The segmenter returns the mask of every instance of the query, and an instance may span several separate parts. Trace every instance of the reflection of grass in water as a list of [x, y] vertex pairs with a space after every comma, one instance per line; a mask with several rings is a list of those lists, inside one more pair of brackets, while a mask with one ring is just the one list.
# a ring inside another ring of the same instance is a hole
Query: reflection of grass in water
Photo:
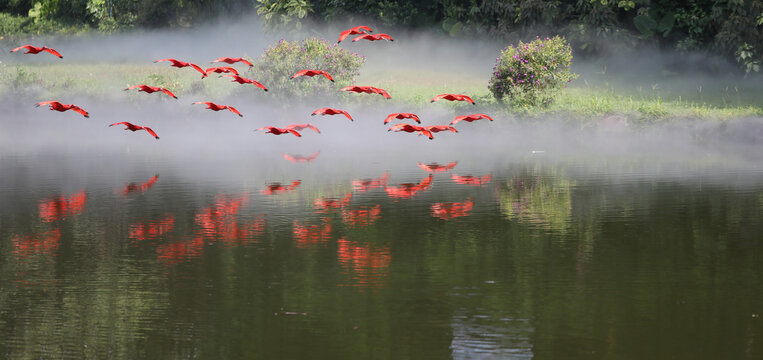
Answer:
[[571, 211], [571, 185], [570, 181], [558, 176], [551, 177], [532, 174], [512, 178], [499, 186], [499, 200], [501, 209], [509, 219], [541, 226], [565, 234], [570, 223]]

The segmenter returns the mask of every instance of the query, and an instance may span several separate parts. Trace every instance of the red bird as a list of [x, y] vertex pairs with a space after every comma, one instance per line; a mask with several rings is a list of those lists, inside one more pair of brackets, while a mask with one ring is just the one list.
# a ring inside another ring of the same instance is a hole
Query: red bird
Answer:
[[[205, 70], [205, 74], [208, 75], [214, 72], [215, 73], [232, 73], [238, 75], [239, 75], [238, 71], [231, 67], [210, 67]], [[203, 79], [206, 76], [202, 76]]]
[[89, 113], [80, 107], [76, 105], [72, 104], [63, 104], [57, 101], [47, 101], [43, 102], [37, 103], [36, 102], [35, 107], [37, 107], [45, 105], [49, 105], [50, 110], [55, 110], [61, 112], [69, 110], [72, 110], [82, 115], [87, 118], [89, 118]]
[[368, 86], [346, 86], [338, 91], [347, 91], [359, 93], [380, 94], [386, 99], [390, 99], [390, 95], [388, 94], [386, 90], [379, 88]]
[[320, 115], [333, 115], [342, 114], [346, 116], [349, 120], [354, 121], [353, 119], [347, 111], [338, 109], [328, 108], [322, 108], [315, 110], [311, 115], [311, 116]]
[[452, 126], [444, 125], [436, 125], [434, 126], [428, 126], [424, 127], [424, 129], [433, 133], [437, 133], [443, 131], [450, 131], [456, 133], [459, 131]]
[[243, 115], [235, 108], [231, 106], [227, 105], [221, 105], [211, 102], [204, 102], [198, 101], [200, 102], [195, 102], [191, 104], [202, 104], [207, 105], [207, 109], [210, 109], [214, 111], [226, 110], [226, 109], [241, 117], [243, 117]]
[[465, 95], [459, 94], [440, 94], [431, 99], [430, 103], [441, 99], [445, 99], [451, 101], [465, 101], [469, 102], [474, 105], [476, 105], [474, 101], [469, 97]]
[[433, 134], [429, 131], [422, 127], [405, 123], [395, 125], [388, 129], [388, 131], [393, 131], [398, 132], [402, 131], [411, 133], [413, 132], [417, 132], [421, 135], [426, 135], [431, 141], [433, 138]]
[[211, 63], [222, 62], [230, 64], [233, 64], [237, 62], [241, 62], [251, 67], [253, 66], [253, 64], [247, 60], [241, 57], [237, 58], [225, 57], [221, 57], [211, 62]]
[[128, 122], [117, 122], [119, 123], [115, 123], [108, 125], [111, 126], [120, 125], [124, 125], [126, 126], [124, 130], [129, 130], [134, 132], [140, 130], [144, 130], [146, 131], [157, 139], [159, 139], [159, 137], [151, 128], [143, 126], [135, 125]]
[[469, 115], [457, 116], [452, 122], [451, 120], [450, 125], [454, 125], [460, 121], [464, 121], [471, 122], [481, 119], [487, 119], [491, 121], [493, 121], [493, 120], [490, 116], [483, 114], [471, 114], [473, 115]]
[[223, 77], [229, 77], [233, 78], [231, 82], [237, 82], [241, 84], [251, 84], [266, 91], [268, 91], [268, 89], [261, 83], [255, 80], [244, 78], [238, 75], [232, 74], [231, 74], [220, 75]]
[[445, 165], [441, 165], [437, 163], [425, 164], [421, 163], [417, 163], [418, 166], [423, 169], [429, 172], [442, 172], [447, 171], [452, 169], [456, 166], [458, 162], [456, 161], [452, 162]]
[[398, 186], [385, 186], [384, 188], [387, 193], [389, 197], [396, 198], [410, 198], [416, 195], [420, 191], [424, 191], [430, 188], [433, 181], [433, 175], [429, 174], [427, 178], [422, 179], [422, 181], [416, 184], [410, 183], [399, 184]]
[[282, 157], [287, 160], [294, 163], [302, 163], [307, 162], [307, 163], [311, 162], [317, 158], [320, 153], [320, 151], [317, 152], [312, 154], [306, 157], [301, 155], [295, 154], [296, 155], [286, 154], [282, 154]]
[[278, 182], [271, 183], [266, 185], [266, 189], [261, 190], [261, 193], [267, 195], [272, 195], [287, 192], [293, 191], [301, 184], [301, 180], [297, 180], [292, 182], [292, 184], [288, 185], [283, 185], [282, 183]]
[[357, 26], [350, 29], [341, 32], [337, 42], [337, 44], [346, 39], [349, 35], [353, 35], [364, 34], [368, 32], [372, 32], [372, 29], [366, 26]]
[[410, 113], [392, 113], [387, 116], [384, 121], [384, 124], [388, 124], [390, 122], [394, 119], [405, 119], [409, 118], [412, 119], [418, 123], [422, 123], [421, 122], [419, 118], [416, 114]]
[[308, 69], [306, 70], [301, 70], [294, 74], [291, 78], [292, 79], [302, 76], [307, 76], [312, 77], [316, 75], [322, 75], [331, 81], [334, 82], [334, 80], [331, 75], [327, 72], [322, 70], [314, 70]]
[[301, 131], [307, 128], [308, 128], [318, 133], [321, 133], [319, 129], [313, 125], [308, 123], [306, 124], [295, 124], [289, 125], [285, 128], [289, 130]]
[[384, 40], [395, 41], [392, 37], [387, 34], [380, 33], [378, 34], [362, 34], [352, 40], [352, 42], [355, 42], [359, 40], [363, 39], [371, 41]]
[[364, 192], [371, 189], [382, 188], [386, 186], [390, 177], [389, 173], [384, 173], [379, 177], [374, 179], [370, 179], [354, 180], [352, 182], [353, 188], [355, 191]]
[[141, 84], [137, 85], [131, 86], [123, 90], [125, 91], [137, 88], [141, 91], [149, 93], [160, 92], [164, 93], [176, 99], [178, 99], [172, 92], [167, 89], [159, 87], [154, 87], [143, 84]]
[[167, 61], [171, 62], [170, 66], [180, 68], [187, 67], [191, 67], [202, 74], [204, 78], [205, 77], [207, 76], [206, 72], [200, 67], [197, 65], [193, 63], [180, 61], [172, 58], [168, 58], [166, 59], [162, 59], [154, 61], [154, 63], [162, 62]]
[[253, 131], [267, 130], [266, 133], [271, 133], [275, 135], [279, 135], [283, 134], [290, 133], [298, 137], [299, 137], [303, 136], [298, 132], [292, 129], [284, 128], [286, 129], [270, 126], [265, 126], [267, 127], [260, 128]]
[[157, 181], [160, 175], [156, 174], [146, 182], [141, 184], [130, 183], [125, 186], [122, 191], [122, 195], [127, 195], [131, 193], [139, 191], [142, 193], [146, 191], [152, 187]]
[[451, 179], [456, 183], [466, 185], [478, 185], [480, 186], [486, 184], [492, 180], [492, 175], [490, 174], [482, 176], [481, 177], [468, 175], [464, 176], [454, 175], [456, 174], [451, 174]]
[[450, 220], [456, 217], [468, 216], [473, 207], [473, 203], [470, 199], [464, 202], [439, 203], [435, 203], [431, 205], [431, 212], [432, 216], [437, 217], [444, 220]]
[[46, 46], [38, 47], [33, 46], [29, 45], [24, 45], [11, 50], [9, 51], [11, 52], [15, 52], [23, 49], [28, 50], [23, 54], [37, 54], [43, 51], [47, 52], [56, 56], [60, 58], [64, 57], [54, 49]]

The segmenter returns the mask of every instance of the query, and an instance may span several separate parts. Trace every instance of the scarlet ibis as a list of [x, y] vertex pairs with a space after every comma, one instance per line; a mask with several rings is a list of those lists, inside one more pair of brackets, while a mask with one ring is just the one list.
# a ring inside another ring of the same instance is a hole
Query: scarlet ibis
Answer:
[[320, 115], [333, 115], [342, 114], [348, 118], [349, 120], [354, 121], [353, 119], [347, 111], [338, 109], [328, 108], [322, 108], [315, 110], [311, 115], [311, 116]]
[[405, 123], [395, 125], [388, 129], [388, 131], [393, 131], [398, 132], [402, 131], [411, 133], [413, 132], [417, 132], [421, 135], [426, 135], [431, 141], [433, 138], [432, 132], [422, 127]]
[[450, 131], [456, 133], [459, 131], [452, 126], [444, 125], [435, 125], [433, 126], [428, 126], [424, 127], [424, 129], [433, 133], [437, 133], [443, 131]]
[[298, 131], [301, 131], [307, 128], [308, 128], [318, 133], [321, 133], [319, 129], [313, 125], [309, 123], [305, 124], [297, 124], [287, 125], [286, 129]]
[[295, 219], [293, 222], [293, 236], [297, 247], [304, 247], [326, 243], [331, 240], [332, 227], [331, 218], [325, 217], [321, 217], [321, 224], [301, 224]]
[[481, 186], [491, 181], [493, 176], [490, 174], [482, 176], [481, 177], [477, 176], [468, 175], [462, 176], [451, 174], [451, 179], [455, 182], [459, 184], [468, 185], [477, 185]]
[[418, 132], [419, 137], [420, 136], [423, 135], [427, 137], [428, 139], [432, 140], [434, 137], [432, 132], [428, 130], [422, 130]]
[[211, 62], [211, 63], [222, 62], [230, 64], [233, 64], [237, 62], [241, 62], [251, 67], [253, 66], [253, 64], [247, 60], [243, 58], [239, 57], [237, 58], [225, 57], [221, 57]]
[[491, 121], [493, 121], [493, 120], [490, 116], [483, 114], [471, 114], [473, 115], [469, 115], [457, 116], [452, 122], [451, 120], [450, 125], [454, 125], [460, 121], [464, 121], [471, 122], [481, 119], [487, 119]]
[[474, 105], [476, 105], [475, 103], [469, 96], [460, 94], [440, 94], [431, 99], [430, 103], [433, 102], [443, 99], [451, 101], [466, 101]]
[[180, 61], [176, 59], [170, 58], [166, 58], [168, 59], [162, 59], [154, 61], [154, 63], [162, 62], [167, 61], [171, 62], [170, 66], [180, 68], [187, 67], [191, 67], [202, 74], [204, 76], [201, 76], [206, 78], [207, 74], [202, 68], [197, 65], [193, 63]]
[[57, 101], [47, 101], [43, 102], [35, 103], [35, 107], [43, 106], [45, 105], [49, 105], [49, 109], [61, 112], [69, 110], [72, 110], [82, 115], [87, 118], [89, 118], [89, 113], [80, 107], [74, 104], [63, 104]]
[[468, 216], [473, 207], [473, 203], [471, 199], [464, 202], [438, 203], [431, 204], [431, 212], [432, 216], [437, 217], [444, 220], [450, 220], [456, 217]]
[[388, 195], [393, 198], [410, 198], [417, 194], [419, 191], [423, 191], [429, 189], [433, 181], [433, 175], [429, 173], [429, 176], [425, 178], [420, 182], [415, 184], [413, 183], [408, 183], [400, 184], [397, 186], [385, 186], [384, 188]]
[[287, 160], [294, 163], [298, 163], [311, 162], [317, 158], [320, 153], [320, 151], [318, 151], [306, 157], [298, 154], [282, 154], [282, 157]]
[[[239, 75], [238, 71], [231, 67], [210, 67], [205, 70], [205, 73], [208, 75], [214, 72], [215, 73], [232, 73], [238, 75]], [[202, 76], [203, 79], [206, 76]]]
[[423, 169], [429, 172], [442, 172], [447, 171], [452, 169], [456, 166], [458, 162], [456, 161], [452, 162], [445, 165], [441, 165], [437, 163], [426, 164], [422, 163], [417, 163], [418, 166]]
[[167, 89], [161, 87], [157, 87], [149, 86], [144, 84], [141, 84], [137, 85], [131, 86], [123, 90], [125, 91], [137, 88], [141, 91], [149, 93], [160, 92], [164, 93], [176, 99], [179, 99], [172, 92]]
[[40, 202], [38, 206], [38, 214], [42, 221], [49, 222], [62, 219], [68, 216], [77, 215], [83, 211], [87, 201], [87, 196], [86, 191], [82, 190], [74, 194], [68, 196], [62, 195]]
[[412, 119], [418, 123], [422, 123], [421, 122], [418, 116], [418, 115], [411, 113], [393, 113], [388, 115], [385, 119], [383, 123], [387, 124], [393, 120], [394, 119]]
[[371, 225], [381, 217], [381, 205], [378, 204], [372, 207], [363, 207], [355, 209], [342, 209], [341, 214], [344, 223], [351, 226], [364, 227]]
[[307, 76], [312, 77], [316, 75], [322, 75], [331, 81], [334, 82], [334, 80], [332, 76], [327, 72], [322, 70], [317, 70], [307, 69], [305, 70], [301, 70], [294, 74], [291, 78], [292, 79], [302, 76]]
[[261, 83], [255, 80], [251, 79], [244, 78], [238, 75], [232, 74], [231, 74], [220, 75], [223, 77], [229, 77], [233, 78], [231, 82], [237, 82], [241, 84], [251, 84], [266, 91], [268, 91], [268, 89]]
[[48, 46], [37, 47], [30, 45], [24, 45], [11, 50], [9, 52], [15, 52], [23, 49], [28, 50], [23, 54], [37, 54], [43, 51], [47, 52], [60, 58], [64, 57], [58, 52], [55, 49], [47, 47]]
[[345, 39], [350, 35], [364, 34], [364, 33], [368, 32], [372, 32], [372, 29], [366, 26], [357, 26], [350, 29], [341, 32], [339, 37], [337, 43], [339, 43]]
[[231, 106], [227, 105], [221, 105], [211, 102], [204, 102], [198, 101], [200, 102], [195, 102], [192, 104], [202, 104], [207, 105], [207, 109], [209, 109], [215, 111], [226, 110], [226, 109], [241, 117], [243, 117], [243, 115], [235, 108]]
[[119, 123], [115, 123], [108, 125], [111, 126], [120, 125], [124, 125], [126, 126], [124, 130], [129, 130], [134, 132], [140, 130], [144, 130], [146, 131], [157, 139], [159, 139], [159, 137], [151, 128], [143, 126], [135, 125], [128, 122], [117, 122]]
[[140, 184], [130, 183], [125, 186], [122, 191], [122, 195], [127, 195], [134, 192], [138, 192], [138, 191], [142, 193], [146, 191], [152, 187], [158, 180], [159, 176], [160, 175], [156, 174], [147, 181]]
[[383, 173], [380, 177], [372, 179], [353, 180], [352, 183], [354, 191], [364, 192], [370, 189], [381, 188], [386, 186], [390, 176], [389, 173]]
[[283, 134], [290, 133], [298, 137], [299, 137], [303, 136], [298, 132], [292, 129], [284, 128], [279, 128], [271, 126], [267, 126], [262, 128], [260, 128], [253, 131], [267, 130], [266, 133], [271, 133], [275, 135], [279, 135]]
[[363, 39], [371, 41], [384, 40], [394, 41], [394, 40], [390, 35], [382, 33], [378, 33], [380, 34], [362, 34], [356, 37], [351, 42], [355, 42]]
[[359, 93], [380, 94], [386, 99], [390, 99], [390, 95], [388, 94], [386, 90], [379, 88], [368, 86], [351, 86], [353, 85], [342, 88], [338, 91], [347, 91]]

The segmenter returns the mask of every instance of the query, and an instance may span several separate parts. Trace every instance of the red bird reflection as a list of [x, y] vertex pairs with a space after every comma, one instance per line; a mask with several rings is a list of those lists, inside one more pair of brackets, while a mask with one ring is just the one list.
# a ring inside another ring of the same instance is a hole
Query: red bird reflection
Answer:
[[205, 242], [203, 236], [198, 235], [188, 240], [169, 243], [164, 243], [158, 246], [156, 250], [159, 262], [168, 265], [172, 265], [201, 257]]
[[431, 212], [432, 216], [445, 220], [450, 220], [457, 217], [468, 216], [473, 207], [473, 203], [470, 199], [464, 202], [436, 203], [431, 205]]
[[445, 165], [441, 165], [435, 162], [435, 163], [426, 164], [422, 163], [417, 163], [417, 164], [420, 168], [429, 172], [441, 172], [448, 171], [452, 169], [456, 166], [458, 162], [454, 161], [449, 163]]
[[140, 184], [132, 183], [127, 184], [122, 190], [121, 193], [125, 196], [131, 193], [138, 192], [143, 193], [149, 189], [158, 181], [159, 175], [157, 174], [145, 182]]
[[388, 196], [394, 199], [406, 198], [410, 198], [414, 196], [419, 192], [424, 191], [430, 188], [433, 180], [433, 175], [429, 173], [429, 176], [423, 179], [418, 183], [404, 183], [397, 186], [391, 186], [385, 187], [385, 191], [387, 192]]
[[45, 232], [28, 235], [16, 235], [11, 238], [11, 242], [13, 246], [13, 253], [18, 256], [26, 258], [35, 255], [51, 255], [54, 251], [58, 249], [62, 234], [60, 228], [55, 228], [55, 229]]
[[129, 238], [140, 241], [153, 240], [173, 230], [175, 225], [175, 215], [169, 214], [159, 220], [152, 220], [140, 223], [130, 225], [128, 234]]
[[261, 190], [261, 193], [265, 195], [274, 195], [293, 191], [301, 184], [301, 180], [295, 180], [289, 185], [285, 185], [279, 182], [274, 182], [266, 185], [266, 188]]
[[343, 209], [341, 213], [343, 221], [346, 225], [357, 227], [365, 227], [371, 225], [381, 217], [381, 206], [378, 204], [372, 207], [365, 207], [354, 209]]
[[360, 192], [364, 192], [368, 190], [376, 189], [380, 189], [386, 187], [390, 176], [389, 173], [383, 173], [380, 177], [372, 179], [353, 180], [352, 185], [354, 190]]
[[490, 174], [482, 176], [473, 176], [469, 175], [461, 176], [455, 174], [451, 174], [451, 178], [455, 183], [467, 185], [473, 185], [480, 186], [489, 183], [492, 179], [492, 175]]
[[314, 205], [318, 213], [327, 212], [325, 211], [340, 209], [345, 207], [349, 205], [352, 198], [352, 193], [347, 193], [341, 199], [337, 198], [325, 197], [319, 198], [314, 200]]
[[389, 275], [388, 269], [392, 260], [389, 247], [366, 244], [348, 240], [344, 237], [337, 240], [337, 258], [339, 263], [343, 268], [342, 273], [349, 277], [348, 281], [340, 286], [352, 286], [362, 288], [378, 288], [384, 286], [385, 282]]
[[331, 236], [332, 228], [331, 219], [323, 217], [320, 224], [301, 224], [295, 219], [293, 223], [293, 235], [296, 247], [301, 248], [318, 245], [323, 245], [327, 243], [331, 240]]
[[81, 191], [68, 196], [62, 195], [47, 200], [41, 201], [38, 207], [38, 212], [40, 219], [44, 222], [50, 222], [60, 220], [66, 217], [80, 214], [84, 209], [87, 199], [87, 195], [84, 190]]
[[293, 163], [309, 163], [316, 159], [320, 153], [320, 151], [318, 151], [306, 157], [298, 154], [281, 154], [282, 157], [287, 160]]
[[229, 246], [245, 244], [252, 241], [264, 232], [266, 222], [264, 215], [260, 215], [249, 221], [239, 221], [238, 216], [241, 209], [247, 205], [250, 195], [248, 193], [236, 196], [229, 196], [219, 195], [211, 205], [200, 210], [195, 217], [195, 223], [199, 226], [198, 235], [204, 237], [206, 241], [210, 241], [219, 240], [224, 244]]

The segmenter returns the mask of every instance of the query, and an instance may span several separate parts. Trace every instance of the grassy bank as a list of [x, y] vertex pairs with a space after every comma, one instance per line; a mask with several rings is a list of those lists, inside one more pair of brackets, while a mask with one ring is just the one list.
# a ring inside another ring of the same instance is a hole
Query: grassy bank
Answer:
[[[681, 78], [677, 76], [627, 78], [595, 73], [583, 74], [569, 85], [561, 96], [546, 108], [513, 107], [509, 104], [499, 103], [489, 94], [486, 78], [463, 73], [443, 75], [434, 71], [370, 71], [362, 73], [357, 82], [361, 85], [372, 85], [386, 89], [392, 96], [392, 101], [406, 103], [409, 107], [422, 108], [437, 94], [447, 92], [468, 94], [478, 102], [477, 108], [452, 102], [446, 105], [461, 111], [489, 112], [519, 121], [544, 119], [551, 116], [578, 120], [584, 123], [614, 116], [635, 123], [651, 123], [685, 119], [720, 121], [744, 117], [763, 116], [763, 104], [760, 100], [760, 86], [754, 80], [736, 79]], [[180, 69], [169, 67], [167, 63], [153, 64], [49, 64], [0, 64], [0, 98], [29, 97], [42, 100], [71, 98], [73, 94], [106, 99], [123, 99], [136, 94], [121, 92], [126, 86], [142, 83], [169, 88], [179, 96], [220, 100], [233, 95], [250, 95], [257, 100], [271, 95], [253, 87], [240, 86], [216, 75], [202, 80], [199, 73], [189, 68]], [[337, 93], [336, 102], [343, 104], [357, 102], [360, 97]]]

